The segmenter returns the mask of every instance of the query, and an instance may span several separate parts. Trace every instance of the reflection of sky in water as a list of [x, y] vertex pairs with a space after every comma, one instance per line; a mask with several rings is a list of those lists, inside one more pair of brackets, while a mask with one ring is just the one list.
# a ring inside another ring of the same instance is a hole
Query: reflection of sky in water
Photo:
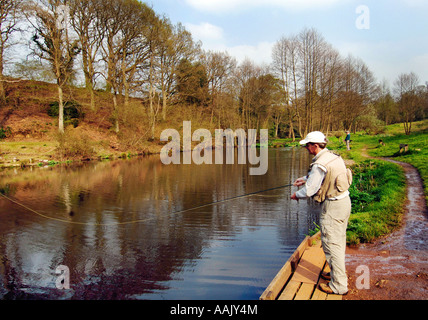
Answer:
[[[77, 168], [54, 168], [43, 171], [28, 170], [16, 175], [11, 172], [3, 172], [1, 187], [8, 190], [7, 195], [44, 215], [62, 220], [58, 221], [43, 218], [0, 198], [0, 254], [3, 258], [0, 265], [0, 297], [6, 298], [143, 299], [257, 299], [306, 234], [316, 218], [314, 211], [307, 206], [307, 202], [292, 203], [289, 198], [291, 194], [290, 188], [280, 189], [253, 196], [182, 212], [187, 209], [234, 196], [287, 184], [307, 172], [309, 158], [303, 150], [271, 149], [269, 153], [269, 172], [264, 176], [249, 176], [247, 165], [200, 165], [167, 166], [160, 164], [159, 157], [90, 164]], [[56, 267], [62, 264], [69, 267], [71, 290], [66, 294], [55, 289]], [[108, 226], [96, 224], [113, 224]]]

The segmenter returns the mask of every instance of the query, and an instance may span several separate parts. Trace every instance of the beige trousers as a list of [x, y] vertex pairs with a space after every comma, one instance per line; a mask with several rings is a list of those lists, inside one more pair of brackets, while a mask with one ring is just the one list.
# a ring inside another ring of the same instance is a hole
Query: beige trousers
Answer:
[[320, 217], [321, 237], [322, 245], [326, 258], [326, 260], [331, 270], [331, 280], [329, 284], [330, 288], [337, 294], [345, 294], [348, 290], [348, 284], [345, 266], [346, 236], [346, 231], [351, 210], [351, 202], [349, 196], [342, 199], [333, 201], [327, 200], [323, 202], [321, 215]]

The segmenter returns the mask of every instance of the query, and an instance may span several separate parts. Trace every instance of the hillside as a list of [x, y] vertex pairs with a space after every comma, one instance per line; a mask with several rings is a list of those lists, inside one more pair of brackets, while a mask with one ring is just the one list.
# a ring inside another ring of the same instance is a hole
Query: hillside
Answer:
[[[59, 150], [58, 122], [57, 117], [49, 115], [50, 106], [57, 102], [57, 85], [43, 82], [22, 80], [10, 82], [7, 86], [7, 101], [0, 109], [0, 128], [3, 134], [3, 138], [0, 142], [0, 165], [4, 166], [23, 163], [28, 164], [42, 161], [61, 161], [75, 159], [100, 158], [109, 158], [122, 156], [126, 154], [144, 154], [160, 152], [160, 144], [155, 141], [150, 142], [148, 138], [146, 108], [141, 100], [135, 99], [131, 101], [132, 111], [123, 114], [121, 120], [123, 124], [119, 134], [114, 133], [111, 116], [113, 107], [111, 97], [103, 91], [96, 92], [96, 106], [94, 111], [90, 109], [90, 94], [83, 88], [69, 87], [64, 90], [65, 101], [75, 101], [81, 114], [78, 120], [65, 121], [66, 129], [65, 139], [68, 144], [68, 149], [63, 152]], [[163, 127], [170, 124], [163, 122]], [[159, 126], [158, 131], [163, 129]]]

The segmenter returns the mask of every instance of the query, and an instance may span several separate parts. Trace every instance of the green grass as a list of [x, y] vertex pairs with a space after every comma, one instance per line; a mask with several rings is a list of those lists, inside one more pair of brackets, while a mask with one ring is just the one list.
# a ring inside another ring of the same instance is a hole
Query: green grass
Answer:
[[299, 139], [296, 139], [296, 141], [294, 143], [291, 138], [277, 138], [275, 139], [269, 139], [269, 146], [272, 147], [287, 147], [298, 146], [299, 144]]
[[387, 234], [391, 232], [400, 225], [405, 195], [406, 182], [403, 170], [396, 164], [378, 160], [367, 160], [353, 165], [354, 176], [354, 180], [350, 190], [351, 198], [353, 206], [347, 232], [347, 240], [349, 244], [357, 244], [361, 242], [370, 242], [379, 237]]
[[[388, 158], [408, 163], [417, 168], [423, 180], [426, 200], [428, 200], [428, 167], [426, 160], [428, 155], [427, 144], [427, 137], [428, 119], [413, 124], [413, 133], [405, 136], [402, 124], [396, 124], [386, 127], [383, 134], [375, 135], [368, 135], [360, 132], [352, 135], [351, 151], [347, 151], [342, 138], [330, 137], [329, 148], [338, 151], [344, 158], [355, 161], [352, 167], [354, 175], [354, 181], [350, 189], [353, 207], [347, 233], [348, 244], [357, 244], [363, 242], [370, 242], [395, 230], [400, 224], [406, 198], [406, 183], [403, 169], [398, 165], [380, 159]], [[409, 148], [407, 152], [400, 153], [400, 144], [407, 144]], [[383, 141], [384, 145], [379, 143], [379, 139]], [[375, 157], [377, 160], [369, 159]]]
[[52, 141], [34, 142], [36, 141], [8, 141], [10, 142], [0, 141], [0, 167], [4, 164], [12, 162], [14, 158], [18, 158], [20, 162], [25, 161], [29, 161], [30, 158], [36, 161], [40, 159], [49, 159], [54, 153], [57, 143]]
[[[396, 135], [383, 138], [385, 146], [377, 146], [369, 150], [369, 155], [376, 157], [388, 157], [400, 161], [408, 163], [416, 167], [422, 178], [424, 185], [425, 196], [428, 201], [428, 165], [427, 161], [428, 157], [428, 151], [427, 147], [428, 139], [427, 131], [420, 131], [410, 135], [411, 136], [401, 135]], [[400, 144], [408, 144], [408, 151], [401, 153], [399, 151]]]

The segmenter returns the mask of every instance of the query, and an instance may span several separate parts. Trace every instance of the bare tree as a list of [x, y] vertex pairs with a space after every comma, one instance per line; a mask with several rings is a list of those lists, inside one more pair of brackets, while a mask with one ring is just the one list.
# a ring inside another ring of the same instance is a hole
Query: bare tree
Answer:
[[64, 115], [63, 88], [68, 82], [72, 76], [75, 57], [79, 54], [78, 40], [71, 41], [68, 36], [67, 15], [66, 8], [64, 0], [39, 0], [37, 3], [33, 2], [29, 4], [26, 11], [27, 19], [34, 27], [35, 33], [32, 39], [35, 45], [32, 52], [39, 58], [48, 61], [55, 75], [57, 84], [59, 104], [58, 127], [60, 133], [64, 133]]
[[316, 108], [320, 106], [318, 104], [320, 101], [319, 86], [319, 82], [321, 74], [321, 64], [322, 58], [326, 51], [327, 44], [321, 34], [314, 29], [304, 29], [298, 36], [300, 43], [300, 48], [299, 52], [300, 56], [300, 62], [302, 84], [301, 89], [303, 93], [304, 103], [304, 128], [303, 133], [304, 135], [310, 131], [313, 131], [316, 125], [314, 118]]
[[97, 57], [100, 48], [104, 33], [100, 32], [100, 28], [96, 28], [98, 23], [97, 16], [97, 10], [101, 10], [102, 1], [98, 0], [69, 0], [68, 4], [70, 8], [70, 22], [74, 30], [78, 35], [80, 44], [85, 82], [86, 89], [90, 92], [91, 102], [91, 109], [95, 111], [95, 82], [97, 74], [95, 67], [98, 59]]
[[257, 66], [252, 62], [248, 59], [246, 59], [236, 68], [235, 75], [237, 79], [237, 83], [239, 86], [239, 104], [241, 119], [241, 123], [247, 128], [254, 128], [253, 121], [254, 94], [256, 87], [256, 79], [260, 76], [262, 72], [261, 68]]
[[132, 87], [136, 79], [137, 71], [144, 66], [144, 62], [150, 57], [150, 33], [153, 27], [153, 23], [156, 19], [153, 11], [144, 4], [136, 0], [107, 0], [102, 2], [103, 7], [97, 10], [97, 17], [99, 32], [104, 34], [101, 49], [102, 59], [106, 66], [103, 75], [106, 80], [106, 91], [112, 93], [113, 97], [113, 115], [115, 132], [119, 133], [119, 120], [120, 108], [118, 97], [124, 96], [123, 107], [127, 107]]
[[399, 112], [402, 118], [404, 124], [405, 134], [408, 135], [411, 133], [412, 122], [415, 121], [415, 117], [419, 106], [418, 96], [417, 92], [419, 84], [419, 79], [417, 75], [413, 72], [407, 74], [400, 74], [394, 83], [394, 92], [396, 96], [398, 103]]
[[6, 98], [5, 87], [5, 79], [3, 74], [4, 68], [5, 58], [4, 54], [6, 49], [12, 45], [11, 41], [11, 37], [14, 32], [19, 31], [18, 24], [20, 20], [21, 16], [21, 12], [23, 0], [1, 0], [0, 3], [0, 102], [4, 102]]
[[162, 97], [162, 116], [163, 120], [166, 120], [168, 106], [168, 102], [174, 93], [175, 78], [180, 61], [185, 60], [193, 60], [200, 49], [198, 45], [193, 42], [192, 35], [180, 23], [173, 27], [167, 18], [163, 18], [162, 29], [160, 33], [160, 39], [158, 51], [158, 57], [159, 61], [158, 65], [159, 78]]
[[343, 68], [341, 76], [342, 88], [338, 95], [339, 112], [343, 121], [344, 129], [347, 130], [356, 129], [355, 122], [358, 117], [364, 113], [372, 100], [375, 89], [375, 79], [372, 73], [362, 60], [349, 55], [343, 62]]
[[[276, 75], [280, 80], [283, 93], [283, 105], [279, 104], [276, 108], [276, 114], [279, 115], [275, 117], [276, 133], [278, 130], [279, 122], [282, 117], [283, 112], [287, 112], [289, 121], [289, 135], [295, 142], [294, 125], [294, 119], [297, 115], [299, 122], [298, 128], [300, 133], [301, 125], [299, 111], [297, 107], [297, 96], [296, 63], [298, 44], [294, 37], [288, 38], [282, 37], [274, 46], [272, 51], [273, 65], [273, 69]], [[280, 111], [281, 107], [283, 107], [284, 111]]]
[[375, 106], [377, 110], [377, 116], [380, 120], [384, 121], [386, 125], [393, 123], [397, 120], [397, 105], [394, 100], [391, 94], [389, 86], [385, 79], [377, 86], [376, 93]]
[[224, 52], [218, 52], [208, 51], [204, 56], [204, 62], [207, 72], [208, 80], [208, 84], [210, 92], [211, 98], [211, 113], [210, 122], [212, 125], [215, 111], [218, 107], [218, 99], [221, 94], [228, 79], [232, 74], [235, 68], [237, 63], [235, 59]]

